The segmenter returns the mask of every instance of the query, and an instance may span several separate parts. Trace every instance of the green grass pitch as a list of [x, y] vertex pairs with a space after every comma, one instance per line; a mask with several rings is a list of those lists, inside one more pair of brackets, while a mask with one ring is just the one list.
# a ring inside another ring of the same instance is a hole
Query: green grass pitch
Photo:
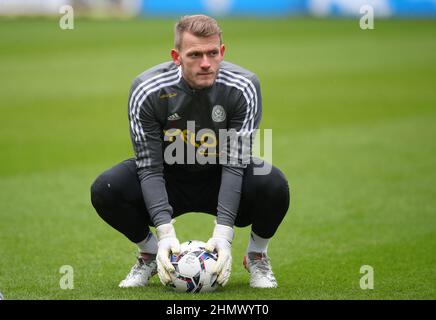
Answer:
[[[227, 59], [256, 72], [261, 80], [264, 113], [261, 127], [273, 129], [273, 161], [288, 177], [292, 191], [291, 209], [270, 245], [269, 252], [279, 284], [277, 290], [253, 290], [248, 287], [248, 274], [241, 266], [249, 235], [249, 229], [237, 229], [233, 249], [233, 271], [228, 286], [211, 294], [199, 295], [177, 294], [162, 286], [156, 276], [147, 288], [121, 290], [117, 286], [134, 262], [136, 249], [130, 242], [103, 222], [90, 205], [89, 187], [98, 173], [132, 155], [127, 118], [127, 97], [131, 80], [145, 69], [169, 59], [174, 20], [75, 20], [75, 30], [60, 30], [57, 19], [2, 19], [0, 24], [0, 291], [9, 299], [436, 299], [436, 25], [434, 21], [376, 20], [374, 30], [360, 30], [358, 19], [330, 20], [308, 19], [256, 20], [222, 20]], [[212, 216], [191, 213], [177, 219], [176, 228], [181, 241], [192, 239], [207, 240], [213, 228]], [[74, 290], [62, 290], [59, 284], [62, 274], [58, 271], [65, 264], [74, 268]], [[374, 290], [362, 290], [359, 286], [363, 264], [374, 268]]]

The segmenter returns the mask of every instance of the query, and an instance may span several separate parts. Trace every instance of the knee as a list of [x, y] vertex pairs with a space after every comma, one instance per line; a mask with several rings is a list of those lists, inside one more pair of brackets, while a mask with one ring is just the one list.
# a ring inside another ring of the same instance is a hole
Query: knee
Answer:
[[[290, 189], [288, 181], [286, 177], [280, 170], [275, 167], [273, 167], [270, 174], [266, 175], [262, 180], [260, 185], [258, 186], [269, 200], [273, 203], [279, 204], [283, 208], [285, 212], [288, 210], [290, 202]], [[258, 188], [258, 192], [260, 191]]]
[[110, 183], [107, 182], [103, 174], [102, 173], [92, 184], [90, 190], [91, 202], [94, 207], [97, 211], [101, 208], [105, 206], [110, 200], [112, 196], [111, 194], [112, 192], [111, 188]]
[[289, 193], [289, 186], [288, 181], [286, 177], [278, 168], [274, 167], [273, 167], [270, 173], [270, 174], [264, 176], [261, 187], [269, 193], [271, 194], [288, 195]]

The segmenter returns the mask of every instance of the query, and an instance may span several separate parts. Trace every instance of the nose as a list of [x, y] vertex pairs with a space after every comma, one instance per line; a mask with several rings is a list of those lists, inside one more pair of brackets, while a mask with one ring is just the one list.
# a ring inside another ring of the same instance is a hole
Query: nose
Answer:
[[201, 68], [206, 69], [210, 68], [211, 65], [208, 59], [207, 55], [203, 55], [200, 66]]

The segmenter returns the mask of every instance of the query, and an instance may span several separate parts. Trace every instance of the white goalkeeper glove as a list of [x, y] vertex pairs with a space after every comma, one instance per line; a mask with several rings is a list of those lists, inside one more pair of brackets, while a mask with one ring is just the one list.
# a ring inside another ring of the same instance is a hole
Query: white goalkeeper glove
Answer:
[[180, 245], [179, 241], [176, 236], [175, 230], [172, 223], [167, 223], [159, 226], [156, 228], [158, 240], [158, 250], [156, 259], [157, 265], [158, 275], [162, 284], [166, 285], [171, 282], [171, 278], [170, 273], [174, 273], [175, 270], [173, 265], [171, 263], [169, 258], [171, 254], [178, 255], [180, 252]]
[[225, 286], [228, 281], [230, 277], [232, 264], [231, 247], [232, 242], [234, 233], [233, 228], [225, 225], [216, 224], [214, 230], [212, 238], [209, 239], [206, 245], [205, 249], [209, 252], [217, 251], [218, 257], [217, 261], [212, 269], [212, 273], [217, 274], [217, 281], [219, 285]]

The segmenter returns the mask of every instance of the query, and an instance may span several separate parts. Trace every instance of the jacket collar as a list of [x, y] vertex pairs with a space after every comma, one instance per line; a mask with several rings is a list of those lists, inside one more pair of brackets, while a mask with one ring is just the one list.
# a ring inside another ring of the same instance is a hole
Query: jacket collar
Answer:
[[183, 76], [183, 72], [180, 74], [182, 75], [179, 84], [182, 89], [188, 93], [192, 95], [197, 95], [206, 94], [212, 90], [216, 85], [216, 80], [214, 83], [211, 87], [206, 88], [202, 89], [194, 89], [190, 87], [188, 83]]

